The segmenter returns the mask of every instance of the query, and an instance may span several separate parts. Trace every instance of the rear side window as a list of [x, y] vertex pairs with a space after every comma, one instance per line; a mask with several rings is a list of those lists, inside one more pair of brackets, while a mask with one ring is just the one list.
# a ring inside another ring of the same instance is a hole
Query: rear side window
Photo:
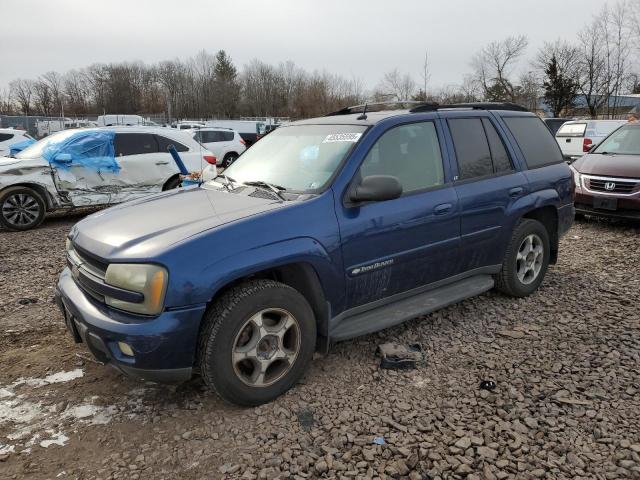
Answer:
[[368, 153], [361, 166], [360, 175], [363, 177], [371, 175], [389, 175], [397, 177], [403, 188], [403, 193], [407, 193], [427, 189], [444, 183], [443, 163], [436, 131], [433, 122], [422, 122], [397, 126], [384, 133]]
[[548, 129], [540, 119], [536, 117], [502, 117], [516, 140], [525, 158], [527, 165], [530, 169], [563, 162], [563, 157], [559, 147], [556, 141]]
[[158, 148], [160, 152], [167, 152], [170, 145], [174, 145], [178, 152], [184, 152], [190, 150], [186, 146], [174, 140], [159, 135], [155, 135], [158, 143]]
[[114, 140], [115, 155], [118, 156], [137, 155], [141, 154], [156, 153], [158, 152], [158, 145], [153, 134], [129, 133], [116, 133]]
[[587, 125], [586, 123], [577, 123], [575, 124], [563, 124], [558, 130], [556, 134], [557, 137], [580, 137], [584, 136]]
[[234, 138], [234, 133], [230, 131], [228, 132], [224, 131], [226, 132], [220, 132], [222, 133], [223, 141], [232, 141]]
[[512, 163], [503, 143], [495, 128], [489, 119], [483, 117], [482, 121], [489, 143], [493, 164], [494, 173], [501, 173], [513, 170]]
[[3, 142], [11, 139], [15, 136], [13, 134], [1, 133], [0, 134], [0, 142]]
[[487, 137], [482, 122], [481, 118], [466, 118], [464, 119], [452, 119], [448, 120], [449, 127], [452, 135], [459, 169], [458, 180], [480, 177], [493, 174], [493, 166]]

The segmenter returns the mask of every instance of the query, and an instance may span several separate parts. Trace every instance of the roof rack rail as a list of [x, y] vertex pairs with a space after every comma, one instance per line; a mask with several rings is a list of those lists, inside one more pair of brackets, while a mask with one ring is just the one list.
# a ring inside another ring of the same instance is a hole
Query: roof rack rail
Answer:
[[469, 103], [439, 104], [422, 104], [410, 109], [411, 113], [434, 111], [450, 109], [463, 109], [486, 110], [500, 110], [515, 111], [530, 112], [527, 108], [517, 104], [508, 102], [471, 102]]
[[509, 102], [478, 102], [445, 104], [439, 104], [434, 102], [412, 101], [386, 101], [384, 102], [374, 102], [365, 104], [346, 107], [337, 111], [326, 114], [325, 116], [345, 115], [365, 112], [366, 107], [366, 113], [393, 109], [384, 107], [395, 107], [399, 109], [409, 109], [409, 113], [427, 112], [450, 109], [498, 110], [530, 112], [525, 107]]
[[393, 108], [383, 108], [397, 106], [397, 109], [406, 109], [410, 106], [433, 105], [437, 104], [427, 103], [420, 101], [407, 100], [405, 101], [392, 101], [368, 102], [364, 104], [349, 106], [327, 114], [325, 116], [345, 115], [364, 112], [366, 107], [366, 112], [372, 112], [392, 109]]

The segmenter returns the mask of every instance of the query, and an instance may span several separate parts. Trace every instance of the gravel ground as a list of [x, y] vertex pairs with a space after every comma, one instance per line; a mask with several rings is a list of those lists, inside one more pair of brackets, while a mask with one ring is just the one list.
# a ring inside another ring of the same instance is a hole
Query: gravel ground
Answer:
[[[640, 225], [587, 220], [578, 223], [562, 241], [559, 264], [551, 268], [539, 292], [523, 300], [490, 293], [380, 333], [337, 345], [326, 357], [317, 357], [302, 383], [271, 404], [246, 410], [224, 404], [196, 381], [176, 388], [135, 382], [93, 361], [82, 345], [74, 345], [62, 325], [62, 318], [52, 301], [53, 284], [64, 263], [64, 236], [77, 218], [47, 220], [39, 230], [25, 233], [0, 232], [0, 478], [246, 478], [463, 478], [472, 479], [539, 478], [640, 478], [640, 310]], [[376, 346], [387, 341], [423, 344], [426, 361], [411, 371], [379, 370]], [[497, 387], [491, 391], [478, 388], [482, 380], [493, 380]], [[385, 444], [373, 443], [378, 436]]]

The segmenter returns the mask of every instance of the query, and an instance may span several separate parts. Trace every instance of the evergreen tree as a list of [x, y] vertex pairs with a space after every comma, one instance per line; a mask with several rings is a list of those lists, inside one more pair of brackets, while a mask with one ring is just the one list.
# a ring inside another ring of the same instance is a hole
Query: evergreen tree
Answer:
[[559, 117], [563, 111], [572, 107], [579, 87], [576, 81], [566, 76], [559, 70], [556, 56], [553, 54], [545, 70], [546, 78], [543, 84], [544, 92], [544, 102], [550, 109], [554, 117]]
[[229, 118], [233, 117], [236, 113], [237, 105], [240, 95], [240, 87], [237, 70], [231, 59], [223, 49], [216, 53], [215, 60], [214, 74], [215, 82], [215, 91], [214, 95], [216, 108], [218, 115]]

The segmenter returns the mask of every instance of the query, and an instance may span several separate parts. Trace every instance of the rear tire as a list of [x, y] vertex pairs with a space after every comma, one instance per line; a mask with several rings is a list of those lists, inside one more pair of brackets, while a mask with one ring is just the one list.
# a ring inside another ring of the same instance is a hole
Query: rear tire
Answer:
[[46, 209], [46, 205], [40, 194], [28, 187], [17, 186], [15, 187], [10, 187], [0, 192], [0, 224], [6, 229], [16, 231], [25, 231], [37, 227], [44, 220]]
[[496, 288], [505, 294], [516, 297], [525, 297], [537, 290], [545, 275], [548, 267], [550, 256], [550, 244], [548, 232], [543, 224], [536, 220], [530, 219], [522, 219], [514, 231], [503, 260], [502, 268], [496, 277]]
[[222, 164], [223, 168], [228, 168], [239, 156], [235, 153], [229, 153], [224, 156]]
[[316, 338], [316, 325], [313, 311], [304, 297], [296, 290], [284, 284], [270, 280], [253, 280], [241, 284], [229, 290], [211, 306], [205, 315], [204, 324], [199, 341], [199, 363], [201, 374], [206, 384], [226, 401], [243, 406], [254, 406], [271, 401], [290, 389], [302, 376], [313, 356]]
[[165, 183], [163, 187], [163, 191], [171, 190], [177, 188], [181, 185], [181, 181], [179, 177], [180, 176], [176, 176], [171, 178]]

